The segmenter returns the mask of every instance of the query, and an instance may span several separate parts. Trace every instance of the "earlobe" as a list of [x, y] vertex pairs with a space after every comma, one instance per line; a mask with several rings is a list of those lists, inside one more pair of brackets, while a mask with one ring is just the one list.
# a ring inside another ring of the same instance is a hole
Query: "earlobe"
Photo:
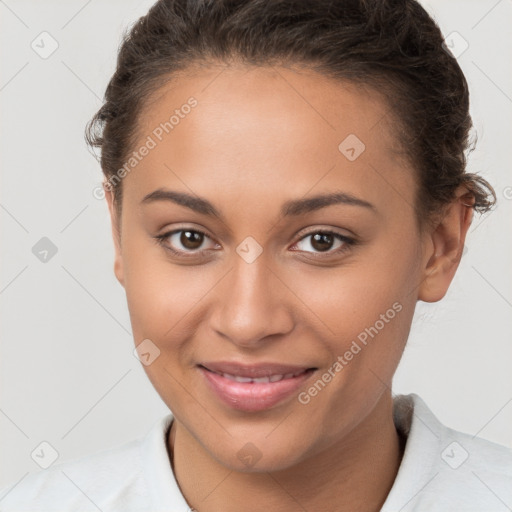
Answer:
[[435, 302], [441, 300], [445, 295], [459, 265], [463, 252], [466, 235], [472, 220], [474, 198], [469, 195], [466, 187], [458, 187], [455, 198], [448, 206], [442, 218], [435, 228], [429, 233], [429, 252], [426, 256], [426, 263], [419, 288], [418, 299], [427, 302]]
[[114, 202], [114, 194], [112, 190], [104, 184], [105, 198], [107, 201], [111, 222], [111, 227], [115, 253], [114, 262], [114, 274], [120, 283], [124, 288], [124, 274], [122, 253], [120, 224], [116, 208]]

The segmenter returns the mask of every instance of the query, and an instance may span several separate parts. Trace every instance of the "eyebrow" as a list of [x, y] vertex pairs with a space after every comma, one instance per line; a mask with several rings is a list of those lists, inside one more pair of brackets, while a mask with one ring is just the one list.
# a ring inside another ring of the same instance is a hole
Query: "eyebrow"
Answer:
[[[281, 214], [283, 217], [304, 215], [332, 205], [341, 204], [366, 208], [376, 212], [376, 208], [370, 203], [348, 193], [338, 191], [332, 193], [317, 195], [312, 197], [293, 200], [290, 200], [284, 203], [281, 209]], [[219, 219], [223, 218], [222, 214], [207, 200], [200, 197], [181, 192], [160, 188], [148, 194], [142, 199], [141, 204], [147, 204], [162, 201], [169, 201], [188, 208], [200, 214], [218, 217]]]

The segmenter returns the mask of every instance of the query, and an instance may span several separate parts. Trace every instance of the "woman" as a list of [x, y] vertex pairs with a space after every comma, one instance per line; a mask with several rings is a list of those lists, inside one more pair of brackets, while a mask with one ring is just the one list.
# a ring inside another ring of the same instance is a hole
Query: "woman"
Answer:
[[99, 149], [116, 250], [114, 273], [126, 292], [137, 352], [154, 387], [171, 411], [145, 438], [119, 448], [55, 466], [20, 483], [3, 497], [1, 510], [246, 511], [491, 511], [512, 508], [512, 455], [509, 449], [444, 427], [417, 395], [393, 397], [390, 384], [406, 343], [417, 301], [437, 302], [445, 295], [459, 264], [473, 211], [484, 212], [494, 205], [494, 190], [485, 180], [464, 170], [470, 123], [467, 83], [454, 57], [445, 48], [439, 27], [415, 0], [186, 1], [159, 0], [125, 37], [103, 105], [88, 127], [88, 142]]

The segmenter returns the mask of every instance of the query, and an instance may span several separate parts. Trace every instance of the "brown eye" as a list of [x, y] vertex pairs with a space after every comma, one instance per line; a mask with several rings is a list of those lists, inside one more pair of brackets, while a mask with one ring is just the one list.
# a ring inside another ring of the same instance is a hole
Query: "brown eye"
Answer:
[[316, 250], [321, 252], [329, 250], [332, 246], [334, 241], [334, 235], [327, 233], [317, 233], [312, 236], [311, 241], [311, 246]]
[[186, 256], [188, 253], [190, 256], [205, 253], [207, 249], [216, 249], [220, 246], [212, 240], [207, 234], [199, 230], [191, 229], [178, 229], [155, 237], [159, 242], [162, 245], [176, 255], [181, 255]]
[[328, 231], [315, 231], [304, 236], [295, 244], [299, 251], [313, 253], [311, 254], [328, 253], [330, 256], [341, 252], [347, 249], [356, 242], [354, 240], [339, 233]]
[[194, 231], [185, 230], [181, 232], [181, 236], [178, 238], [183, 247], [190, 250], [195, 250], [199, 248], [203, 242], [204, 238], [204, 234]]

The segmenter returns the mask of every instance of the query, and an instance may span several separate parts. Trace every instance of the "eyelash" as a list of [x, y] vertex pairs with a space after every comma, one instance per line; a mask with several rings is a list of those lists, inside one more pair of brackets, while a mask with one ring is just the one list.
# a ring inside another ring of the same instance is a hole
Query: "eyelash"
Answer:
[[[299, 252], [306, 252], [316, 258], [320, 258], [329, 257], [336, 254], [341, 254], [348, 250], [353, 246], [357, 244], [356, 240], [329, 229], [316, 230], [303, 234], [296, 243], [316, 234], [325, 234], [333, 236], [343, 243], [343, 245], [334, 251], [320, 252], [312, 253], [308, 251], [296, 251]], [[177, 250], [168, 245], [164, 242], [171, 236], [177, 233], [188, 231], [199, 234], [211, 239], [210, 235], [199, 229], [180, 228], [154, 237], [163, 248], [176, 256], [185, 258], [192, 257], [206, 257], [203, 251], [192, 252]]]

